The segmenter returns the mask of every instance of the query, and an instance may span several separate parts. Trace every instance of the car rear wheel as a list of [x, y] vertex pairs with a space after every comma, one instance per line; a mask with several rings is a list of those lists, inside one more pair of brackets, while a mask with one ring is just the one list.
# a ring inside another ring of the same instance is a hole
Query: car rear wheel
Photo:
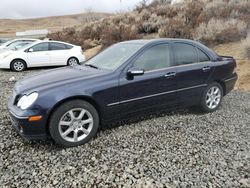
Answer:
[[218, 83], [211, 83], [206, 89], [202, 97], [201, 103], [200, 106], [203, 111], [208, 112], [212, 112], [218, 109], [222, 101], [223, 95], [223, 91], [222, 86]]
[[95, 136], [98, 130], [99, 124], [99, 118], [98, 113], [94, 107], [94, 106], [89, 103], [85, 101], [79, 100], [73, 100], [75, 101], [70, 101], [63, 104], [56, 109], [52, 115], [49, 124], [49, 131], [52, 138], [58, 145], [65, 147], [73, 147], [81, 145], [86, 143]]
[[67, 62], [68, 66], [74, 66], [79, 65], [79, 60], [76, 58], [72, 57], [68, 60], [68, 64]]
[[16, 60], [12, 61], [12, 62], [10, 67], [12, 71], [20, 72], [25, 70], [27, 67], [26, 63], [22, 60]]

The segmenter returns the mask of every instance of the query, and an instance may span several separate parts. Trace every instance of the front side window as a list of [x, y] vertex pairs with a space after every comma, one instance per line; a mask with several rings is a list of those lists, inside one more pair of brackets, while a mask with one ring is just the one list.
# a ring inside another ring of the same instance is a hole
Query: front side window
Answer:
[[30, 48], [32, 48], [34, 52], [47, 51], [49, 50], [49, 44], [47, 43], [41, 43], [36, 45], [32, 47]]
[[197, 52], [195, 47], [191, 45], [183, 43], [174, 43], [173, 46], [174, 53], [175, 65], [182, 65], [194, 63], [199, 62]]
[[63, 44], [61, 43], [57, 43], [53, 42], [51, 43], [50, 44], [50, 50], [65, 50], [66, 48], [67, 47]]
[[134, 63], [134, 67], [136, 67], [145, 70], [143, 71], [148, 71], [166, 68], [171, 66], [170, 49], [169, 44], [161, 44], [152, 47], [143, 53]]

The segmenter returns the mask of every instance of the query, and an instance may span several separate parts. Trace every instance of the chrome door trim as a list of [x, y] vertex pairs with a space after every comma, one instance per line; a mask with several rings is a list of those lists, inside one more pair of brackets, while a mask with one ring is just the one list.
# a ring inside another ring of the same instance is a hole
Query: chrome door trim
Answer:
[[238, 78], [238, 76], [234, 76], [234, 77], [224, 80], [226, 82], [230, 82], [228, 81], [234, 80]]
[[118, 102], [112, 103], [111, 103], [107, 105], [108, 107], [113, 106], [120, 104], [122, 104], [130, 102], [139, 100], [153, 97], [157, 96], [166, 95], [164, 94], [169, 94], [181, 91], [193, 89], [201, 87], [204, 87], [208, 85], [206, 84], [203, 84], [195, 86], [179, 89], [170, 91], [154, 94], [152, 95], [149, 95], [141, 97], [130, 99]]

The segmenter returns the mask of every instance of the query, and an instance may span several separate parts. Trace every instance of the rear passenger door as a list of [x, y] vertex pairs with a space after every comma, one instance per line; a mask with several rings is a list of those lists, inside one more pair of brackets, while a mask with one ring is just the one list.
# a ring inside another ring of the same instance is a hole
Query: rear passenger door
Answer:
[[209, 78], [214, 68], [213, 62], [211, 62], [209, 56], [204, 52], [200, 49], [188, 43], [178, 42], [174, 42], [173, 45], [174, 63], [176, 67], [176, 72], [177, 70], [176, 76], [178, 87], [181, 91], [180, 100], [181, 103], [196, 103], [201, 95], [203, 90], [206, 86], [207, 81]]
[[51, 65], [55, 66], [60, 65], [67, 65], [67, 62], [70, 57], [69, 58], [70, 54], [69, 56], [69, 50], [68, 50], [66, 45], [62, 43], [52, 42], [50, 42], [49, 45], [50, 51], [50, 55]]

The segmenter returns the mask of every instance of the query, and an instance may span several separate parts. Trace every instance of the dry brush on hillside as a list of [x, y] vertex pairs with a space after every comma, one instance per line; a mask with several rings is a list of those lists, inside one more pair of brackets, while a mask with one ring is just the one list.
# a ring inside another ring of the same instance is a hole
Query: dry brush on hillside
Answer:
[[80, 45], [85, 49], [91, 48], [100, 45], [107, 46], [116, 42], [140, 38], [147, 38], [148, 36], [182, 38], [186, 38], [198, 40], [209, 45], [237, 41], [246, 37], [250, 26], [250, 1], [213, 1], [209, 2], [203, 1], [190, 1], [172, 5], [167, 0], [155, 0], [149, 4], [143, 3], [139, 4], [135, 10], [131, 12], [122, 14], [118, 14], [111, 17], [92, 22], [87, 23], [79, 28], [67, 28], [60, 32], [49, 34], [50, 38], [74, 43]]

